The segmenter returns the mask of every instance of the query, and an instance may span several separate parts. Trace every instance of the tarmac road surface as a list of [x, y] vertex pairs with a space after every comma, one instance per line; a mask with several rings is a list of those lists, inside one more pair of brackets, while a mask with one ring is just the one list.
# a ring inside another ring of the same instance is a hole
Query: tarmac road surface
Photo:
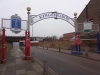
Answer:
[[41, 61], [46, 60], [48, 61], [48, 66], [59, 75], [100, 75], [100, 62], [98, 61], [96, 61], [88, 59], [75, 56], [61, 53], [51, 51], [40, 49], [35, 47], [31, 47], [31, 53], [34, 53], [34, 56]]

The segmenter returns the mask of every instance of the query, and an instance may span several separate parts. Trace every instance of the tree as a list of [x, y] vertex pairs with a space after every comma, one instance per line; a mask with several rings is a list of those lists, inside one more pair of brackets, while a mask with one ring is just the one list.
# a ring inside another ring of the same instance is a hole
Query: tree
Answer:
[[63, 36], [61, 36], [60, 35], [59, 40], [63, 40]]
[[48, 36], [44, 38], [43, 41], [57, 41], [58, 40], [57, 36], [52, 36], [50, 37]]
[[52, 36], [52, 41], [57, 41], [58, 39], [56, 35]]

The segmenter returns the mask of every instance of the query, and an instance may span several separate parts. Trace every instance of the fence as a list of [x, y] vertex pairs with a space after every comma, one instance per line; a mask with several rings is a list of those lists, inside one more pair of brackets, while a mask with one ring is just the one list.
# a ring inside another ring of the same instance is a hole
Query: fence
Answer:
[[59, 48], [60, 47], [62, 49], [70, 50], [71, 49], [71, 45], [72, 46], [76, 43], [74, 41], [70, 41], [66, 40], [68, 41], [53, 41], [45, 42], [45, 41], [43, 42], [39, 42], [39, 46], [49, 47], [48, 48], [50, 47], [51, 48]]

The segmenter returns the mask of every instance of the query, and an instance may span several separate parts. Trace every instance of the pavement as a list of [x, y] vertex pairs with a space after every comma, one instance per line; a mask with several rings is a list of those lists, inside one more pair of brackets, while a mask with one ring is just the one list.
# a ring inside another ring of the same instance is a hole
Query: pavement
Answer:
[[24, 60], [24, 55], [23, 51], [22, 51], [18, 48], [13, 48], [9, 54], [8, 53], [7, 59], [7, 63], [5, 64], [0, 64], [0, 75], [43, 75], [43, 68], [40, 64], [36, 62], [32, 62], [31, 60]]
[[[72, 55], [85, 58], [97, 61], [100, 61], [100, 54], [89, 52], [88, 51], [88, 55], [87, 57], [85, 52], [84, 51], [82, 55], [72, 54], [71, 54], [71, 50], [67, 50], [61, 49], [61, 51], [59, 52], [63, 53], [69, 54]], [[48, 48], [48, 49], [45, 47], [44, 49], [46, 50], [58, 52], [60, 51], [59, 50], [59, 49], [52, 48]], [[43, 47], [39, 47], [37, 48], [42, 48], [43, 49]]]

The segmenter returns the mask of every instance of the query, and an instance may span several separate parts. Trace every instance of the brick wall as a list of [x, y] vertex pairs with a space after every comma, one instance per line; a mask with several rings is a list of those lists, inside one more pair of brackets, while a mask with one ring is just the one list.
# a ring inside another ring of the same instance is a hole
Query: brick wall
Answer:
[[[89, 19], [93, 18], [93, 23], [96, 24], [100, 24], [100, 0], [90, 0], [90, 2], [89, 2], [87, 7], [88, 9], [88, 17]], [[82, 22], [86, 21], [86, 9], [85, 7], [79, 16], [77, 20], [78, 23], [84, 23]], [[78, 30], [82, 30], [83, 28], [83, 26], [81, 25], [77, 26], [79, 27]], [[96, 29], [98, 27], [94, 26], [93, 25], [93, 29]], [[86, 35], [83, 33], [81, 33], [81, 35]]]
[[83, 42], [82, 40], [81, 49], [83, 50], [87, 49], [88, 50], [91, 52], [97, 52], [97, 41], [95, 40], [87, 40], [89, 41], [85, 40]]
[[39, 43], [30, 43], [31, 46], [39, 46]]
[[45, 42], [39, 42], [39, 46], [41, 46], [53, 48], [57, 48], [62, 47], [60, 48], [69, 50], [71, 49], [71, 45], [72, 46], [76, 43], [74, 41], [70, 41], [66, 40], [68, 41], [62, 40], [64, 41], [53, 41], [49, 42], [51, 41]]
[[[39, 42], [39, 46], [46, 47], [54, 48], [58, 48], [61, 47], [61, 49], [70, 50], [72, 50], [72, 46], [75, 46], [75, 41], [71, 41], [67, 40], [68, 41], [62, 40], [64, 41], [53, 41], [49, 42], [51, 41], [47, 42]], [[91, 52], [97, 52], [97, 44], [96, 40], [87, 40], [89, 41], [86, 40], [82, 41], [81, 48], [82, 52], [83, 51], [86, 49], [90, 51]]]

